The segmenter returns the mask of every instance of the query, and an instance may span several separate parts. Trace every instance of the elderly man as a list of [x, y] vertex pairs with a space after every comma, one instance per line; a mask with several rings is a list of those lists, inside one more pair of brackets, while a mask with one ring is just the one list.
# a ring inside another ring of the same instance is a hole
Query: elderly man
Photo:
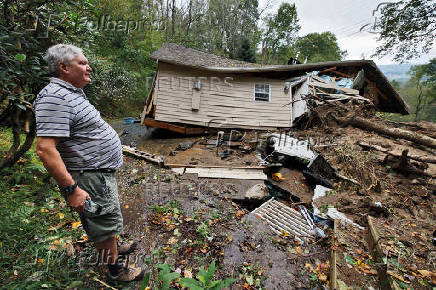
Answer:
[[123, 267], [118, 261], [118, 254], [126, 254], [132, 251], [136, 245], [132, 244], [127, 245], [117, 250], [116, 236], [122, 233], [123, 227], [123, 221], [120, 209], [115, 172], [122, 164], [122, 153], [120, 140], [116, 132], [100, 117], [100, 113], [90, 103], [82, 90], [84, 86], [91, 82], [90, 75], [91, 69], [81, 49], [72, 45], [59, 44], [49, 48], [46, 57], [50, 73], [57, 77], [50, 78], [50, 83], [39, 93], [34, 104], [37, 128], [37, 146], [36, 151], [51, 176], [57, 181], [68, 204], [79, 213], [84, 228], [90, 240], [94, 242], [99, 253], [105, 253], [104, 258], [108, 262], [109, 278], [120, 281], [130, 281], [142, 279], [144, 272], [139, 268]]

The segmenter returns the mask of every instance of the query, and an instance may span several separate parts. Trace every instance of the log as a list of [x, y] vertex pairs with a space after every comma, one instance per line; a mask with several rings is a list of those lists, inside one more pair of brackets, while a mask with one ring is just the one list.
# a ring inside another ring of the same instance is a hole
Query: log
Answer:
[[[367, 149], [371, 149], [396, 157], [401, 157], [401, 154], [396, 153], [386, 149], [378, 145], [372, 145], [368, 143], [362, 142], [358, 142], [357, 144], [362, 147]], [[424, 157], [413, 155], [408, 155], [409, 158], [416, 161], [436, 164], [436, 158], [428, 157]]]
[[399, 138], [413, 142], [417, 144], [427, 146], [431, 148], [436, 149], [436, 139], [414, 132], [397, 128], [392, 128], [373, 122], [361, 117], [354, 116], [350, 118], [335, 118], [339, 123], [347, 125], [351, 125], [358, 128], [369, 131], [373, 131], [377, 133], [385, 135], [390, 137]]

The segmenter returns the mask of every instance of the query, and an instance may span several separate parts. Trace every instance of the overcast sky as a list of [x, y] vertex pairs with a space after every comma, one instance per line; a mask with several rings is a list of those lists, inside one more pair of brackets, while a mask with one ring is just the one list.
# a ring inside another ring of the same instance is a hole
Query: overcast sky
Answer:
[[[347, 50], [348, 54], [345, 59], [361, 59], [363, 54], [366, 59], [370, 59], [375, 49], [378, 45], [376, 41], [377, 35], [369, 32], [358, 32], [363, 25], [374, 22], [373, 11], [379, 3], [388, 1], [372, 0], [295, 0], [288, 3], [296, 3], [297, 12], [301, 27], [300, 37], [308, 33], [330, 31], [334, 33], [338, 39], [339, 46], [343, 50]], [[414, 59], [409, 63], [426, 63], [432, 58], [436, 57], [436, 50], [434, 47], [429, 54], [423, 55], [418, 59]], [[275, 0], [269, 0], [270, 5], [269, 13], [275, 13], [282, 3], [289, 1]], [[372, 58], [378, 64], [390, 64], [394, 63], [391, 57], [386, 57], [382, 59]], [[260, 6], [264, 8], [268, 0], [260, 0]]]

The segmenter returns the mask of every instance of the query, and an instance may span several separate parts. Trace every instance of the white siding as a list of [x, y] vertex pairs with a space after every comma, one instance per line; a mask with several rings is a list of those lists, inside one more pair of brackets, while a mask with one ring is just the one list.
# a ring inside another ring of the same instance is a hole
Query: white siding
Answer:
[[[280, 80], [261, 77], [246, 77], [238, 75], [222, 74], [214, 74], [206, 71], [159, 62], [155, 98], [156, 112], [155, 119], [159, 121], [176, 122], [213, 127], [254, 128], [291, 127], [291, 108], [289, 94], [284, 93], [284, 81]], [[270, 84], [271, 96], [269, 102], [254, 100], [254, 83], [265, 83]], [[203, 76], [200, 95], [195, 95], [193, 100], [193, 85], [194, 79]], [[198, 110], [193, 110], [193, 101], [198, 108]]]

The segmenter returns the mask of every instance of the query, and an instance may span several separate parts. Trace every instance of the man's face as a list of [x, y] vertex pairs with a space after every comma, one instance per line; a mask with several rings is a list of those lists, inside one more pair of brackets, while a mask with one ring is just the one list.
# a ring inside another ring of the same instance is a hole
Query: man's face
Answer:
[[89, 65], [86, 57], [82, 53], [82, 55], [77, 56], [71, 61], [70, 65], [60, 64], [60, 78], [70, 83], [74, 86], [78, 88], [82, 88], [86, 85], [91, 82], [90, 75], [91, 69]]

